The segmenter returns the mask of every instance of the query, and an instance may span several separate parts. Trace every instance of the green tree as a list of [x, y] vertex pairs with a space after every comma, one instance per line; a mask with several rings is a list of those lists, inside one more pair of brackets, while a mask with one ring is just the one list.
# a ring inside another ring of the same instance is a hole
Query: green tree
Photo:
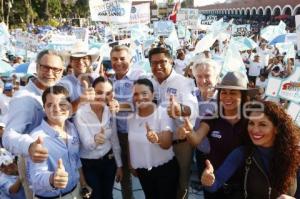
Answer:
[[48, 2], [48, 7], [49, 15], [52, 17], [57, 17], [55, 18], [61, 17], [62, 8], [61, 3], [61, 1], [59, 0], [47, 0]]
[[74, 6], [74, 8], [76, 12], [77, 16], [75, 17], [83, 18], [87, 18], [89, 15], [89, 4], [88, 0], [77, 0]]

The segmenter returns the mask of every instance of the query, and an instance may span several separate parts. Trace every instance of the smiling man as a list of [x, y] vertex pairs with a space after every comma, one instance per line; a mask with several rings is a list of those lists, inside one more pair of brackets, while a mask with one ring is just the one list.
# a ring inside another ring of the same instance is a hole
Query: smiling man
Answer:
[[[149, 60], [154, 78], [152, 80], [154, 87], [157, 102], [163, 106], [168, 108], [168, 115], [174, 119], [174, 127], [173, 132], [177, 132], [177, 128], [183, 123], [182, 117], [190, 117], [193, 122], [198, 115], [197, 100], [193, 93], [195, 86], [193, 80], [188, 79], [177, 73], [172, 67], [173, 61], [168, 49], [164, 48], [152, 48], [149, 53]], [[192, 148], [189, 144], [186, 139], [180, 139], [176, 133], [173, 134], [173, 147], [176, 157], [178, 160], [180, 169], [179, 178], [179, 184], [177, 194], [177, 198], [188, 198], [188, 186], [192, 156]]]
[[[35, 140], [28, 135], [30, 132], [40, 124], [44, 116], [44, 114], [41, 97], [44, 90], [49, 87], [54, 85], [61, 79], [64, 67], [63, 64], [63, 58], [58, 52], [50, 50], [43, 50], [37, 56], [36, 64], [37, 66], [37, 77], [30, 81], [25, 88], [15, 93], [10, 103], [7, 119], [6, 129], [3, 136], [3, 146], [16, 155], [21, 155], [30, 156], [33, 162], [39, 163], [45, 161], [48, 157], [48, 153], [47, 149], [43, 147], [43, 140], [37, 139]], [[19, 170], [21, 177], [25, 172], [24, 160], [19, 162]], [[23, 183], [27, 199], [33, 198], [27, 185]]]

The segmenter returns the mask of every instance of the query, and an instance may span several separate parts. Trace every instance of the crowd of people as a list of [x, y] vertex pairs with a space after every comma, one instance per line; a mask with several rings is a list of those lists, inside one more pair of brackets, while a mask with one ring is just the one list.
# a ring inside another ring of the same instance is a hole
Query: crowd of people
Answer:
[[[113, 73], [109, 73], [99, 60], [100, 52], [89, 49], [88, 45], [82, 42], [77, 42], [68, 54], [46, 49], [39, 52], [36, 57], [36, 74], [20, 84], [20, 79], [16, 76], [8, 80], [4, 78], [0, 82], [0, 106], [1, 112], [0, 133], [1, 138], [0, 165], [0, 198], [41, 198], [58, 198], [69, 199], [77, 198], [112, 199], [114, 183], [120, 181], [123, 199], [134, 199], [132, 187], [132, 174], [138, 178], [147, 199], [186, 199], [189, 195], [189, 183], [192, 164], [195, 156], [199, 179], [206, 199], [233, 198], [256, 198], [287, 199], [300, 197], [299, 180], [300, 153], [299, 149], [300, 137], [300, 129], [286, 111], [288, 100], [265, 95], [269, 77], [286, 78], [293, 74], [299, 60], [287, 56], [263, 39], [257, 37], [258, 48], [239, 52], [248, 72], [232, 71], [222, 74], [216, 57], [224, 57], [229, 44], [229, 40], [217, 41], [202, 52], [196, 54], [192, 51], [199, 41], [191, 42], [176, 51], [176, 55], [172, 53], [174, 49], [160, 36], [158, 41], [144, 51], [149, 61], [151, 72], [147, 73], [139, 68], [133, 67], [131, 49], [124, 45], [116, 45], [111, 48], [109, 59]], [[14, 57], [14, 64], [22, 62], [22, 57]]]

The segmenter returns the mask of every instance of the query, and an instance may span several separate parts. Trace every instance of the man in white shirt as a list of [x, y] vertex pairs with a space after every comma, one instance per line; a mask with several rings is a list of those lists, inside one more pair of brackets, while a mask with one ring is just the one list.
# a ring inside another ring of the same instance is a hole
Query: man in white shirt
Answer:
[[[178, 128], [183, 122], [183, 116], [190, 117], [193, 122], [198, 115], [198, 107], [197, 98], [193, 94], [195, 87], [194, 81], [186, 78], [180, 75], [174, 70], [172, 70], [172, 59], [168, 49], [162, 48], [152, 48], [149, 53], [149, 60], [151, 65], [151, 69], [154, 77], [152, 80], [158, 104], [164, 107], [168, 107], [168, 113], [170, 117], [174, 119], [174, 127], [173, 132], [176, 132]], [[192, 156], [192, 146], [184, 139], [179, 139], [176, 133], [173, 135], [173, 148], [180, 167], [179, 182], [179, 186], [177, 192], [177, 198], [188, 198], [188, 191], [190, 171]]]
[[256, 79], [260, 74], [261, 69], [265, 68], [264, 67], [262, 63], [260, 61], [260, 57], [257, 53], [254, 57], [254, 60], [250, 62], [249, 67], [248, 75], [249, 81], [253, 83], [255, 86], [256, 80]]

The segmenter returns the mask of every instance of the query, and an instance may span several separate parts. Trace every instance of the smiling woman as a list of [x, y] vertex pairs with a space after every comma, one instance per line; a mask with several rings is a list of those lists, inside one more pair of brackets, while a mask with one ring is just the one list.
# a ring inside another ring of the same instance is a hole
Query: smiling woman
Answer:
[[[243, 191], [241, 197], [246, 196], [246, 198], [277, 198], [281, 196], [286, 199], [289, 196], [294, 196], [296, 189], [296, 173], [299, 166], [300, 156], [298, 144], [300, 140], [300, 129], [293, 122], [290, 116], [285, 112], [283, 108], [272, 102], [263, 101], [250, 106], [251, 110], [248, 114], [249, 118], [247, 129], [252, 142], [243, 147], [239, 147], [232, 152], [214, 174], [212, 165], [207, 162], [207, 167], [203, 172], [201, 180], [204, 185], [209, 186], [208, 191], [216, 191], [236, 172], [238, 168], [243, 166], [245, 170], [243, 185]], [[261, 111], [257, 110], [262, 107]]]

